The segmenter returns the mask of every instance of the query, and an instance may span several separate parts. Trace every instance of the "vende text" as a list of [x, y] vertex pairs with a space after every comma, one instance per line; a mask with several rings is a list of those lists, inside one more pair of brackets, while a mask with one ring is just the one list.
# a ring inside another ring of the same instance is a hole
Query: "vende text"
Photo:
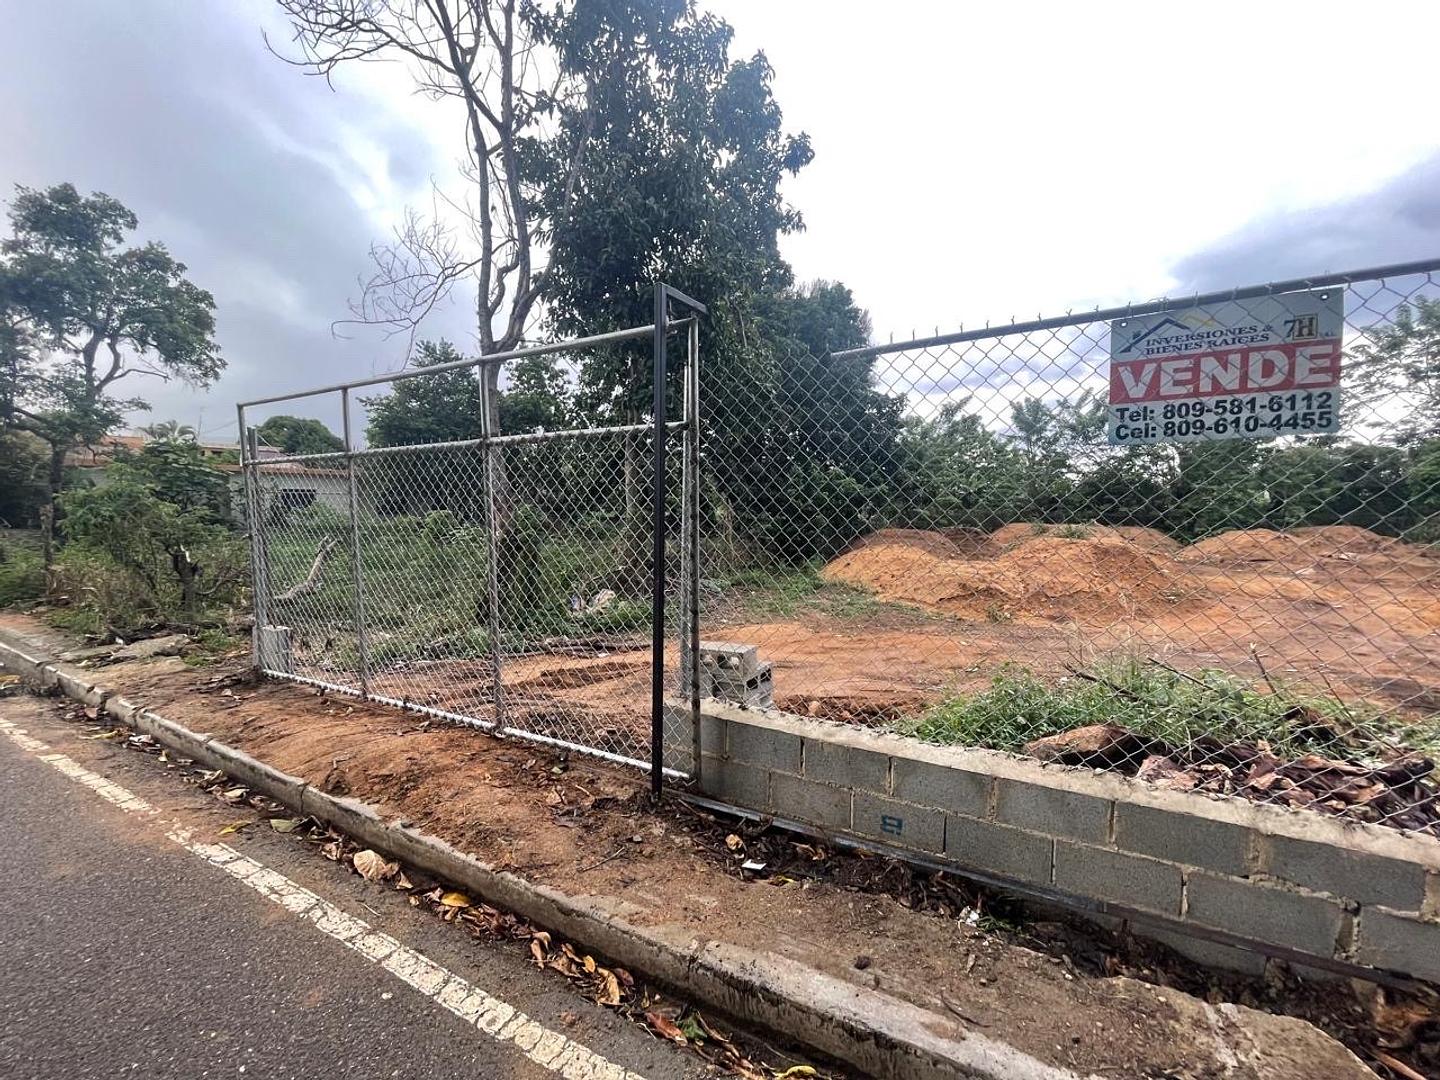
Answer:
[[1118, 404], [1238, 394], [1333, 387], [1339, 383], [1341, 360], [1340, 342], [1335, 340], [1303, 343], [1279, 343], [1256, 348], [1165, 357], [1150, 357], [1112, 361], [1109, 403]]

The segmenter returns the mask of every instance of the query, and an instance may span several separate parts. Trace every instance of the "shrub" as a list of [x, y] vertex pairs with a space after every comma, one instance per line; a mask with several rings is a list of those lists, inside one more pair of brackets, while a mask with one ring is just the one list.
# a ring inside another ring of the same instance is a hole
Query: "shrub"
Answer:
[[29, 544], [13, 544], [0, 540], [0, 606], [6, 606], [24, 600], [37, 599], [43, 594], [45, 583], [43, 561], [40, 552]]

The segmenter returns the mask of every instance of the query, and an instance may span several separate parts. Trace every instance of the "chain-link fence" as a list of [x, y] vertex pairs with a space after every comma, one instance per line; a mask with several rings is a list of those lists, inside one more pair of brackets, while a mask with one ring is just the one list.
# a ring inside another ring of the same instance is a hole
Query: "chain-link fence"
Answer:
[[[651, 769], [656, 767], [653, 687], [677, 688], [693, 605], [687, 467], [692, 463], [698, 334], [694, 320], [668, 317], [659, 333], [649, 326], [474, 361], [447, 359], [397, 375], [304, 394], [299, 398], [339, 395], [344, 449], [307, 455], [267, 454], [251, 428], [244, 471], [256, 583], [256, 661], [266, 673]], [[662, 743], [676, 772], [689, 763], [688, 749]], [[366, 409], [368, 446], [361, 449], [351, 412]], [[293, 397], [247, 403], [245, 409], [292, 407]], [[657, 424], [654, 371], [667, 371]], [[654, 635], [657, 599], [664, 602], [666, 634]]]
[[1018, 324], [817, 357], [777, 350], [763, 390], [735, 396], [707, 388], [701, 480], [704, 638], [757, 647], [778, 707], [792, 713], [888, 727], [923, 738], [1120, 771], [1160, 784], [1321, 811], [1440, 835], [1440, 797], [1431, 770], [1440, 735], [1440, 261]]

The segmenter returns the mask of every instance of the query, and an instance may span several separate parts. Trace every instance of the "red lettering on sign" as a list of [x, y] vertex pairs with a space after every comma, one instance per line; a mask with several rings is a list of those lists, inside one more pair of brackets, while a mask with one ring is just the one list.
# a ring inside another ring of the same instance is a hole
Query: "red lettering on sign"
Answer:
[[1153, 357], [1111, 361], [1109, 403], [1122, 404], [1337, 386], [1340, 378], [1341, 353], [1339, 340], [1277, 344], [1251, 349], [1229, 349], [1220, 352]]

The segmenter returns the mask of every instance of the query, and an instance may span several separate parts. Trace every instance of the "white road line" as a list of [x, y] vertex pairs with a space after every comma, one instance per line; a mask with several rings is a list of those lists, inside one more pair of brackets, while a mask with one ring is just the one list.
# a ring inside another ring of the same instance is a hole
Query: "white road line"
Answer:
[[[183, 848], [229, 874], [403, 982], [490, 1038], [511, 1044], [533, 1062], [569, 1080], [645, 1080], [541, 1023], [426, 957], [228, 845], [194, 840], [191, 829], [176, 822], [166, 823], [166, 835]], [[153, 818], [161, 813], [160, 809], [29, 735], [24, 728], [0, 718], [0, 733], [28, 752], [127, 813]]]

